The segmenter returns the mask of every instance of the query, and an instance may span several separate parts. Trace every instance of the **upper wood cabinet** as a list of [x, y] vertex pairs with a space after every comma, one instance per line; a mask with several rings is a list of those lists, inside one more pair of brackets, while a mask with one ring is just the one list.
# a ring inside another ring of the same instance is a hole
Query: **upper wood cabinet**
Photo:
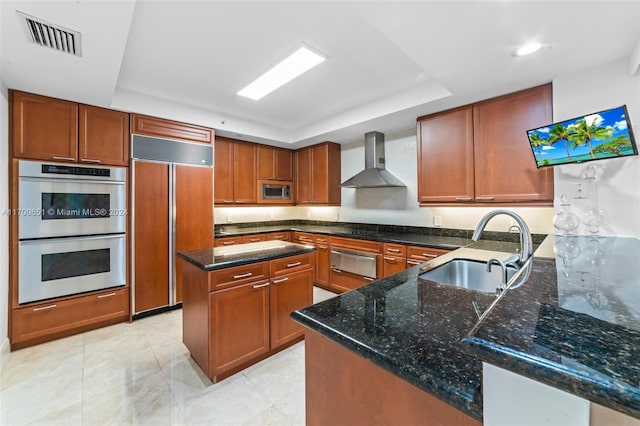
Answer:
[[326, 142], [321, 144], [308, 147], [298, 150], [295, 155], [296, 161], [295, 172], [296, 204], [314, 204], [339, 205], [341, 200], [340, 174], [341, 170], [340, 162], [341, 157], [339, 144]]
[[256, 144], [220, 137], [215, 140], [214, 153], [214, 203], [219, 204], [257, 204], [257, 185], [256, 170], [257, 148]]
[[42, 160], [68, 161], [92, 164], [103, 164], [121, 166], [129, 165], [129, 115], [123, 112], [79, 104], [72, 102], [21, 92], [11, 91], [12, 115], [12, 157]]
[[212, 143], [214, 139], [214, 130], [209, 128], [195, 125], [136, 114], [131, 114], [131, 133], [142, 135], [180, 140], [191, 142]]
[[491, 99], [471, 105], [419, 118], [418, 123], [418, 202], [425, 204], [433, 203], [464, 204], [516, 203], [526, 205], [551, 205], [553, 198], [553, 171], [549, 168], [540, 170], [536, 168], [526, 134], [527, 130], [542, 126], [552, 121], [551, 85], [549, 84]]
[[264, 145], [258, 145], [257, 150], [257, 179], [293, 181], [293, 154], [291, 150]]
[[85, 105], [79, 105], [79, 161], [89, 163], [100, 163], [125, 166], [129, 164], [129, 114], [117, 111]]

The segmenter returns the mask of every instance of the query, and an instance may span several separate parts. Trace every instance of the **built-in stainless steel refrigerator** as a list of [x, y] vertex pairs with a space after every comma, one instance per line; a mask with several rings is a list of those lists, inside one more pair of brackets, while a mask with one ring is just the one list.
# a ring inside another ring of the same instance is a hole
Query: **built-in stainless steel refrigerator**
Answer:
[[213, 146], [209, 144], [184, 142], [138, 135], [132, 135], [131, 198], [131, 223], [132, 241], [131, 254], [132, 312], [134, 317], [162, 311], [179, 306], [182, 300], [181, 261], [177, 260], [176, 252], [213, 247]]

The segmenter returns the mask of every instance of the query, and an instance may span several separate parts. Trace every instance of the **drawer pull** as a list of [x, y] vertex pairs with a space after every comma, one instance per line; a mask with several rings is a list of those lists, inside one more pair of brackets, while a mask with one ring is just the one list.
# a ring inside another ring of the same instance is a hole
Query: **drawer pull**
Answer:
[[116, 292], [112, 292], [112, 293], [102, 295], [98, 295], [97, 298], [99, 299], [103, 298], [112, 297], [116, 295]]
[[292, 264], [287, 264], [286, 267], [289, 268], [301, 265], [301, 263], [299, 260], [298, 262], [290, 263]]
[[375, 281], [375, 280], [374, 278], [366, 277], [367, 276], [363, 277], [365, 280], [371, 281]]
[[223, 200], [223, 203], [232, 203], [235, 201], [231, 200]]
[[272, 283], [276, 284], [287, 281], [290, 278], [286, 277], [278, 280], [272, 280]]
[[56, 307], [57, 306], [56, 304], [52, 304], [47, 306], [35, 308], [32, 309], [33, 312], [39, 311], [52, 309]]
[[384, 256], [383, 259], [389, 261], [395, 262], [396, 260], [396, 258], [392, 257]]
[[396, 253], [400, 253], [401, 250], [400, 249], [388, 248], [387, 251], [389, 252]]
[[262, 240], [259, 238], [252, 238], [251, 237], [250, 242], [258, 242]]
[[224, 244], [222, 245], [232, 245], [236, 243], [233, 241], [226, 241], [222, 243]]
[[268, 282], [266, 283], [252, 286], [253, 289], [256, 289], [265, 287], [270, 285], [270, 283]]
[[438, 255], [426, 253], [421, 254], [425, 257], [430, 258], [434, 258], [438, 257]]
[[[254, 274], [250, 272], [247, 272], [247, 273], [236, 275], [233, 276], [233, 279], [240, 279], [250, 277]], [[256, 288], [255, 286], [254, 288]]]
[[418, 261], [408, 260], [407, 261], [408, 264], [417, 265], [421, 264], [423, 262]]
[[101, 160], [96, 159], [92, 159], [82, 158], [80, 159], [82, 162], [97, 163], [101, 163]]
[[319, 245], [316, 247], [322, 250], [326, 250], [329, 248], [325, 245]]
[[456, 197], [456, 201], [469, 201], [473, 198], [469, 197]]
[[332, 270], [337, 273], [342, 273], [342, 271], [338, 269], [333, 268]]
[[75, 158], [71, 157], [67, 157], [53, 156], [52, 159], [56, 160], [60, 160], [75, 161]]
[[321, 243], [326, 243], [326, 239], [316, 239], [316, 242]]
[[481, 197], [476, 197], [476, 200], [482, 201], [483, 200], [494, 200], [495, 197], [493, 196], [479, 196]]

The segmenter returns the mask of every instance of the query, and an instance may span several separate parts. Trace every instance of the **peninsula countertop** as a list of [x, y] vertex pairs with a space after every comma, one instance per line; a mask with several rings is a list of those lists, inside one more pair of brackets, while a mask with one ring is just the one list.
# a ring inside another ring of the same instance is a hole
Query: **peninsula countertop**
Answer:
[[263, 241], [265, 242], [248, 243], [236, 246], [210, 248], [177, 253], [179, 257], [204, 270], [210, 271], [280, 258], [287, 257], [310, 252], [317, 250], [315, 247], [288, 242], [278, 241]]
[[[520, 287], [509, 289], [499, 297], [422, 280], [418, 276], [421, 267], [416, 267], [293, 313], [293, 319], [338, 343], [477, 419], [482, 421], [482, 360], [550, 385], [640, 419], [640, 356], [640, 281], [640, 240], [626, 238], [550, 237], [539, 248], [530, 264], [529, 276]], [[476, 258], [496, 254], [488, 251], [467, 248], [445, 255], [454, 258]], [[484, 314], [479, 321], [473, 306], [474, 300]], [[489, 242], [482, 249], [491, 249]], [[554, 252], [560, 256], [556, 262]]]

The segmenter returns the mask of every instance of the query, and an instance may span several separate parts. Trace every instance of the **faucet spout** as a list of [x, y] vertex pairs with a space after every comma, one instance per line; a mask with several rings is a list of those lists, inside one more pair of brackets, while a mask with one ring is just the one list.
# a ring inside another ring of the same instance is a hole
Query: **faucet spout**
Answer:
[[506, 215], [512, 217], [517, 223], [520, 230], [520, 254], [517, 262], [519, 267], [522, 267], [531, 255], [533, 243], [531, 233], [525, 221], [519, 215], [512, 211], [504, 209], [496, 209], [486, 214], [479, 222], [474, 231], [472, 238], [473, 241], [478, 241], [489, 220], [498, 215]]

